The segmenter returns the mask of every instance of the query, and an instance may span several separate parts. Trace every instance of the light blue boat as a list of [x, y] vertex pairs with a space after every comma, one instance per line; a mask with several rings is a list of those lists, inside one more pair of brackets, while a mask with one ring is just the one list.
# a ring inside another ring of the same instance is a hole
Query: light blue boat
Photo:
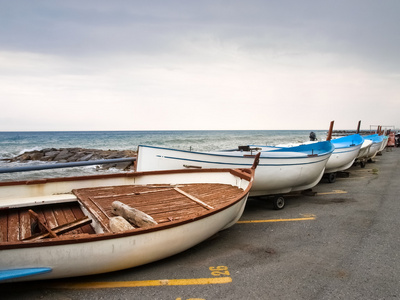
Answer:
[[372, 144], [368, 151], [367, 158], [368, 159], [370, 160], [374, 158], [381, 149], [384, 144], [384, 137], [377, 134], [371, 134], [373, 135], [364, 136], [364, 139], [373, 141], [372, 142]]
[[329, 174], [328, 180], [331, 182], [335, 181], [336, 176], [336, 172], [348, 170], [352, 166], [358, 155], [361, 147], [364, 141], [364, 139], [361, 135], [357, 134], [346, 136], [330, 140], [333, 145], [334, 145], [335, 149], [332, 154], [327, 163], [325, 171], [325, 174]]

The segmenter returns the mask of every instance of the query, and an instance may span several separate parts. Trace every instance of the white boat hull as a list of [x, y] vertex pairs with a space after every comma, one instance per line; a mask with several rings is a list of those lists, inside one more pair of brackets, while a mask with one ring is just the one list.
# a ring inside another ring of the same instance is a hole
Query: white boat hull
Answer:
[[388, 137], [389, 136], [383, 136], [383, 140], [381, 145], [378, 151], [379, 152], [383, 151], [387, 145], [389, 140]]
[[335, 149], [329, 159], [326, 165], [325, 172], [326, 173], [332, 173], [346, 170], [352, 166], [354, 162], [358, 155], [359, 151], [361, 147], [361, 144], [353, 147]]
[[368, 152], [367, 157], [369, 159], [371, 159], [375, 158], [375, 157], [380, 150], [382, 146], [383, 141], [380, 142], [374, 143], [373, 143], [370, 148]]
[[363, 159], [367, 157], [369, 151], [372, 144], [372, 141], [370, 140], [364, 140], [364, 141], [361, 147], [357, 156], [357, 159]]
[[[283, 158], [281, 153], [268, 152], [268, 154], [262, 153], [259, 164], [256, 170], [253, 184], [250, 192], [250, 196], [255, 196], [281, 194], [308, 189], [314, 187], [320, 180], [324, 174], [325, 166], [331, 153], [319, 156], [310, 156], [304, 155], [300, 158], [298, 153], [293, 153], [287, 152]], [[137, 171], [172, 170], [187, 168], [247, 168], [252, 165], [254, 158], [245, 156], [239, 152], [234, 155], [215, 153], [192, 152], [158, 147], [144, 146], [139, 146], [138, 157], [136, 164]], [[274, 156], [276, 157], [262, 157], [264, 155]]]

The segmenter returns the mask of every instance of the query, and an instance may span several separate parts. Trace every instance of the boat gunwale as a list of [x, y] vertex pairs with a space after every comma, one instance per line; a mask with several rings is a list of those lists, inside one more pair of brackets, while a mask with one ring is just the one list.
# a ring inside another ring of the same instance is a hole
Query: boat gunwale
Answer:
[[361, 147], [365, 139], [364, 138], [364, 137], [359, 134], [352, 134], [354, 135], [350, 135], [341, 137], [334, 139], [331, 140], [331, 143], [334, 145], [335, 149], [336, 150], [343, 149], [360, 146]]
[[119, 173], [108, 174], [90, 175], [81, 176], [61, 177], [47, 178], [27, 180], [15, 181], [4, 181], [0, 182], [0, 186], [30, 185], [37, 184], [42, 184], [58, 182], [67, 181], [89, 180], [104, 179], [123, 177], [136, 177], [150, 175], [159, 175], [175, 173], [196, 173], [203, 172], [201, 173], [214, 172], [228, 172], [241, 178], [249, 181], [252, 177], [251, 172], [246, 170], [251, 168], [205, 168], [203, 169], [188, 169], [166, 170], [150, 171], [146, 171]]

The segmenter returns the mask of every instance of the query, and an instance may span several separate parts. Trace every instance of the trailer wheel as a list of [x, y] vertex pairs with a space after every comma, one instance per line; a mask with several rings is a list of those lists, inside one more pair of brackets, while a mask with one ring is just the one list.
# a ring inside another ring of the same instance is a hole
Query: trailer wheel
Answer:
[[283, 209], [285, 205], [285, 200], [283, 196], [276, 196], [275, 198], [274, 196], [273, 203], [274, 209], [277, 210]]
[[328, 176], [328, 182], [330, 183], [334, 183], [336, 180], [336, 172], [332, 173], [329, 173]]

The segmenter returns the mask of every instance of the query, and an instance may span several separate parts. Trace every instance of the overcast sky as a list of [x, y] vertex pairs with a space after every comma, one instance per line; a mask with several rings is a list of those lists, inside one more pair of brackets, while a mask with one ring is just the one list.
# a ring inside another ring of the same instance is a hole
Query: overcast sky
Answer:
[[328, 129], [331, 120], [335, 120], [335, 129], [356, 129], [358, 121], [362, 120], [362, 129], [369, 129], [370, 125], [400, 126], [400, 0], [338, 0], [326, 1], [320, 0], [172, 1], [72, 0], [64, 1], [0, 0], [0, 131], [45, 130], [151, 130], [322, 129]]

